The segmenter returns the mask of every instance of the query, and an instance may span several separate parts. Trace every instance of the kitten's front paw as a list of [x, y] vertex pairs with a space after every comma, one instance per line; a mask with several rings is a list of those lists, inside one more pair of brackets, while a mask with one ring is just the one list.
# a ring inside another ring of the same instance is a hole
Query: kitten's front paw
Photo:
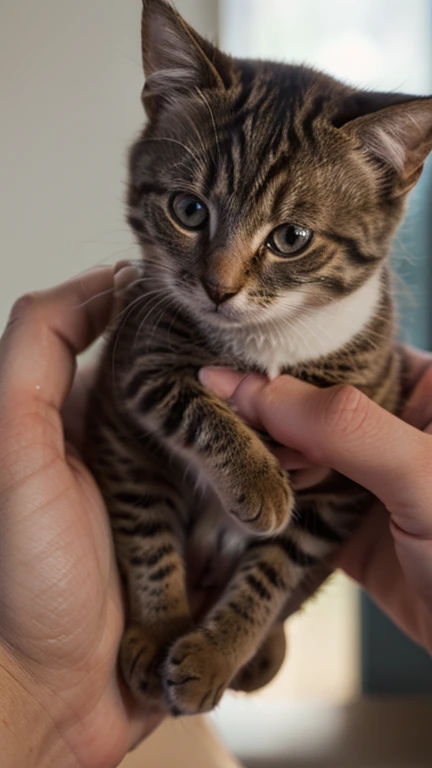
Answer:
[[242, 478], [243, 489], [238, 495], [234, 504], [230, 508], [230, 512], [245, 525], [256, 533], [267, 535], [274, 535], [280, 533], [287, 525], [290, 519], [294, 504], [294, 495], [283, 472], [276, 461], [272, 462], [266, 459], [261, 465], [259, 469], [253, 468], [248, 472], [248, 465], [245, 463], [245, 479]]
[[165, 664], [164, 679], [165, 694], [169, 709], [174, 716], [200, 714], [211, 711], [219, 702], [230, 681], [230, 668], [227, 661], [202, 632], [196, 631], [177, 641], [171, 650]]

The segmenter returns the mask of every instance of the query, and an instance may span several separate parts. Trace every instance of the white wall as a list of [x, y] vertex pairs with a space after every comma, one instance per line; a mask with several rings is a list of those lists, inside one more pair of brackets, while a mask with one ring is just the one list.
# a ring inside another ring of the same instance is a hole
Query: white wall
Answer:
[[[0, 282], [0, 330], [4, 324], [12, 300], [25, 291], [53, 284], [99, 262], [111, 263], [136, 253], [135, 248], [128, 250], [134, 242], [123, 220], [123, 209], [126, 149], [143, 122], [140, 95], [143, 81], [140, 54], [140, 26], [141, 0], [40, 0], [34, 1], [0, 0], [0, 255], [2, 275]], [[177, 0], [176, 5], [196, 27], [211, 38], [216, 38], [217, 0]]]
[[289, 62], [306, 63], [358, 87], [380, 90], [397, 90], [409, 93], [429, 94], [432, 88], [431, 47], [431, 0], [325, 0], [251, 0], [220, 0], [221, 32], [222, 46], [235, 56], [244, 57], [270, 58]]

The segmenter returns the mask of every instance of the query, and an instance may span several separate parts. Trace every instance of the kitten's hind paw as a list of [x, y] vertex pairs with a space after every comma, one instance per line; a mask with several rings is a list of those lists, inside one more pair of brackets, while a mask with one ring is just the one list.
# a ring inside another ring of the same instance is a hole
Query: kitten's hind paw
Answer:
[[169, 653], [164, 670], [164, 686], [166, 699], [169, 710], [174, 716], [202, 714], [211, 711], [219, 702], [229, 682], [230, 676], [230, 668], [226, 658], [219, 652], [203, 633], [198, 630], [177, 641]]
[[154, 704], [159, 701], [162, 708], [163, 690], [160, 672], [161, 660], [161, 648], [150, 637], [148, 632], [137, 626], [130, 626], [126, 631], [121, 643], [120, 654], [120, 666], [125, 682], [138, 701], [147, 705]]
[[286, 641], [284, 631], [282, 626], [278, 625], [272, 632], [259, 649], [256, 654], [238, 673], [230, 685], [231, 690], [241, 691], [247, 693], [251, 693], [262, 688], [272, 681], [279, 671], [284, 661], [286, 653]]

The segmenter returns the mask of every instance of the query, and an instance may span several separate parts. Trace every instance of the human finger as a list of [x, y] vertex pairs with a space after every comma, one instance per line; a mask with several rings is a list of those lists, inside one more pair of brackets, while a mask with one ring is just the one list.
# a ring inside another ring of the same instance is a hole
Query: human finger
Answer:
[[[212, 389], [221, 397], [230, 401], [235, 411], [236, 405], [232, 398], [237, 388], [246, 378], [245, 374], [238, 373], [230, 369], [218, 368], [204, 368], [200, 374], [200, 378], [202, 383]], [[288, 447], [266, 439], [265, 432], [262, 437], [268, 445], [269, 450], [274, 454], [283, 469], [290, 470], [300, 470], [307, 469], [313, 466], [307, 458], [299, 452]], [[251, 398], [242, 404], [242, 418], [255, 428], [262, 431], [263, 425], [257, 410], [254, 406], [255, 398]], [[268, 382], [268, 378], [248, 375], [248, 384], [257, 394]]]
[[404, 410], [403, 415], [404, 420], [421, 430], [426, 430], [428, 426], [432, 421], [432, 363], [429, 362], [413, 390]]
[[251, 425], [259, 429], [263, 427], [256, 405], [261, 391], [268, 383], [268, 378], [254, 374], [243, 374], [227, 368], [206, 367], [200, 371], [199, 376], [201, 383], [214, 392], [220, 397], [228, 401], [235, 411], [237, 408], [237, 403], [234, 396], [241, 383], [247, 382], [247, 390], [250, 396], [242, 399], [241, 408], [242, 406], [241, 414], [242, 418]]
[[82, 449], [87, 412], [89, 396], [95, 380], [97, 369], [95, 362], [91, 362], [86, 365], [80, 366], [74, 380], [72, 388], [67, 398], [62, 410], [62, 417], [65, 434], [65, 439], [79, 451]]
[[415, 387], [427, 369], [432, 363], [432, 353], [427, 351], [415, 349], [417, 348], [406, 346], [403, 351], [406, 369], [405, 373], [407, 380], [407, 385], [410, 390]]
[[429, 510], [431, 438], [393, 416], [352, 387], [335, 387], [320, 389], [286, 375], [267, 383], [261, 377], [246, 376], [229, 396], [240, 415], [250, 415], [258, 421], [274, 440], [300, 452], [314, 465], [331, 467], [368, 489], [387, 506], [400, 528], [414, 535], [432, 535], [432, 516]]
[[376, 502], [370, 512], [363, 520], [355, 533], [339, 552], [334, 564], [343, 570], [349, 576], [363, 586], [374, 601], [399, 627], [415, 641], [427, 645], [427, 638], [423, 637], [424, 631], [425, 606], [418, 598], [401, 565], [390, 528], [388, 514], [380, 503]]
[[[82, 447], [89, 394], [94, 386], [98, 368], [97, 359], [91, 359], [85, 364], [81, 364], [74, 380], [72, 388], [62, 410], [62, 417], [64, 425], [66, 439], [79, 451]], [[117, 264], [114, 270], [113, 298], [111, 302], [110, 321], [114, 321], [123, 305], [125, 292], [132, 282], [139, 277], [140, 272], [137, 266], [130, 262], [124, 261]]]
[[277, 458], [282, 469], [290, 471], [297, 470], [304, 470], [312, 468], [313, 466], [309, 460], [299, 452], [276, 443], [272, 442], [266, 444], [271, 453]]
[[112, 304], [111, 321], [114, 321], [124, 307], [124, 295], [126, 290], [131, 284], [139, 279], [142, 273], [142, 272], [138, 263], [129, 261], [121, 261], [115, 266], [114, 285], [114, 299]]
[[114, 271], [113, 267], [101, 267], [87, 272], [53, 289], [24, 296], [17, 302], [12, 310], [8, 325], [0, 342], [0, 416], [7, 417], [13, 404], [19, 413], [20, 407], [27, 411], [33, 404], [35, 409], [48, 408], [60, 410], [70, 389], [75, 371], [76, 356], [85, 349], [101, 334], [109, 319], [112, 301]]
[[[277, 459], [283, 469], [292, 472], [291, 481], [294, 490], [299, 491], [313, 486], [322, 481], [328, 473], [328, 469], [315, 466], [300, 452], [279, 443], [265, 441], [269, 449]], [[202, 370], [200, 377], [203, 384], [212, 388], [220, 396], [228, 400], [236, 410], [235, 393], [240, 384], [245, 381], [246, 376], [229, 369], [211, 367]], [[262, 430], [263, 426], [259, 412], [255, 406], [260, 390], [268, 384], [268, 378], [252, 375], [248, 375], [248, 387], [254, 391], [256, 396], [243, 401], [241, 415], [250, 425]]]

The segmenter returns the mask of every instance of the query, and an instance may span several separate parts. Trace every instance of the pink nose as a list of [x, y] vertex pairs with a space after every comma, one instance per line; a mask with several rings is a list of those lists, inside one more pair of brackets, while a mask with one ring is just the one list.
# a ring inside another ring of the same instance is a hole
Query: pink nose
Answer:
[[216, 305], [220, 305], [236, 295], [239, 291], [239, 289], [235, 290], [230, 289], [215, 282], [211, 280], [203, 277], [201, 281], [207, 294], [210, 298]]

